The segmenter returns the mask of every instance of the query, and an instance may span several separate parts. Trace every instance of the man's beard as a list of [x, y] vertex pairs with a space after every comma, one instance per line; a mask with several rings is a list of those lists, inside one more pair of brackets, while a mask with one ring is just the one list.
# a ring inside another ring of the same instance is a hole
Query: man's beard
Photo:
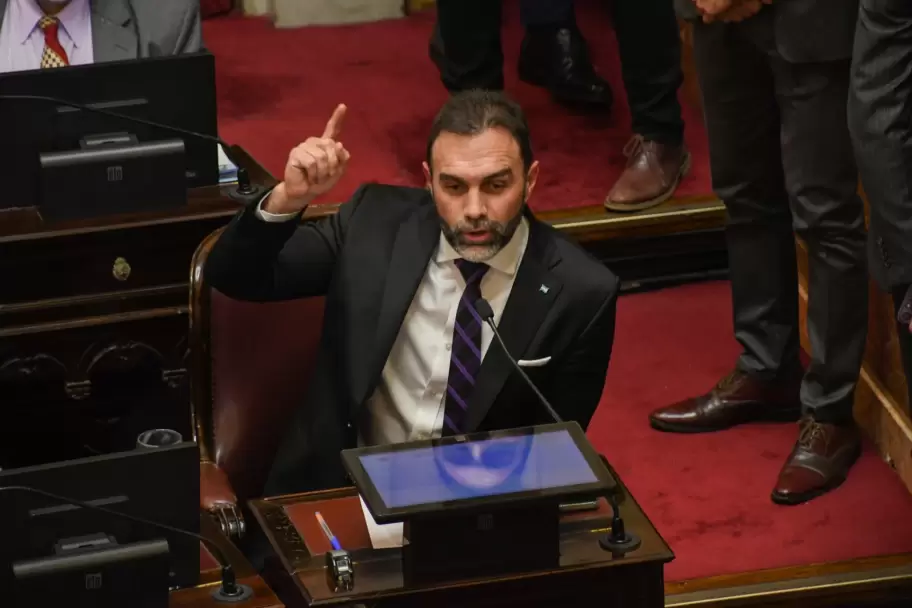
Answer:
[[[488, 261], [492, 258], [507, 245], [515, 233], [522, 219], [522, 211], [525, 206], [525, 201], [516, 216], [506, 223], [497, 222], [489, 219], [463, 221], [454, 226], [450, 226], [441, 220], [441, 227], [443, 235], [456, 252], [467, 261], [479, 263]], [[489, 232], [490, 240], [483, 243], [477, 243], [465, 238], [465, 233], [478, 232], [482, 231]]]

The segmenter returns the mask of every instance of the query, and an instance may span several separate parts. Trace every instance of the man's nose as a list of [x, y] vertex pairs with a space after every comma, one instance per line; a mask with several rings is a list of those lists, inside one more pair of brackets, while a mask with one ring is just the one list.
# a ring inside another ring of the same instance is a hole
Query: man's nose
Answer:
[[473, 189], [469, 191], [464, 208], [464, 213], [467, 218], [477, 219], [486, 216], [486, 205], [480, 192], [476, 189]]

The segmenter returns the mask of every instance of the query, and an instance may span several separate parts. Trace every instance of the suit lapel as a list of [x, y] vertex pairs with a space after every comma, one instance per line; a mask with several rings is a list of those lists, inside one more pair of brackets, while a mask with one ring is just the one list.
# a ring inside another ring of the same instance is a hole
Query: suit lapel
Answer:
[[[530, 233], [525, 253], [516, 275], [515, 281], [498, 325], [498, 329], [510, 354], [517, 359], [521, 358], [545, 318], [562, 286], [560, 282], [550, 271], [560, 260], [549, 236], [539, 222], [530, 217]], [[484, 419], [514, 368], [495, 338], [487, 349], [468, 407], [465, 431], [473, 433]]]
[[8, 4], [8, 0], [0, 0], [0, 26], [1, 28], [5, 17], [5, 12]]
[[421, 206], [402, 223], [395, 239], [389, 261], [372, 352], [371, 369], [368, 386], [363, 387], [363, 393], [356, 402], [361, 403], [368, 397], [367, 392], [375, 386], [418, 287], [425, 274], [430, 257], [439, 241], [440, 226], [434, 205], [429, 204]]
[[135, 29], [132, 12], [124, 0], [97, 0], [92, 3], [92, 12], [91, 19], [94, 62], [98, 63], [134, 59], [138, 57], [138, 39]]

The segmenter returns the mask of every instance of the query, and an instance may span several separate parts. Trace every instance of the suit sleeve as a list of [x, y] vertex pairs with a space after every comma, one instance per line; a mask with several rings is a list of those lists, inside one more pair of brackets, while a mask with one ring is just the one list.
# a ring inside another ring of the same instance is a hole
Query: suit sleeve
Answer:
[[875, 275], [883, 277], [888, 287], [912, 282], [912, 125], [909, 120], [912, 98], [912, 3], [907, 0], [864, 0], [861, 4], [857, 26], [848, 105], [849, 123], [863, 186], [870, 205], [870, 232], [872, 236], [872, 253], [879, 254], [879, 259], [875, 258]]
[[244, 301], [265, 302], [288, 300], [305, 297], [325, 295], [332, 277], [336, 261], [344, 245], [346, 231], [364, 196], [366, 186], [359, 189], [350, 201], [340, 206], [338, 212], [329, 217], [303, 223], [299, 221], [267, 222], [257, 217], [258, 200], [249, 205], [233, 219], [213, 246], [205, 262], [204, 279], [211, 286], [231, 298]]
[[617, 296], [618, 291], [616, 283], [602, 302], [597, 312], [572, 346], [569, 353], [562, 358], [550, 384], [546, 396], [560, 416], [566, 421], [577, 421], [585, 431], [600, 401], [603, 392], [614, 339]]
[[201, 27], [200, 3], [196, 0], [191, 0], [187, 5], [187, 9], [184, 14], [184, 17], [180, 25], [180, 31], [177, 37], [173, 54], [175, 55], [199, 52], [203, 47]]

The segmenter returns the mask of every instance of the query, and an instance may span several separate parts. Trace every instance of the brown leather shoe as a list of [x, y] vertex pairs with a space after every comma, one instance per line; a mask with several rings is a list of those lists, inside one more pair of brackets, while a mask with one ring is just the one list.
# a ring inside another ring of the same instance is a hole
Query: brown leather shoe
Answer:
[[735, 370], [719, 382], [708, 394], [688, 399], [654, 411], [650, 415], [651, 426], [658, 430], [669, 432], [688, 433], [711, 432], [725, 429], [744, 423], [760, 421], [794, 421], [800, 418], [800, 403], [799, 399], [800, 377], [787, 383], [765, 383], [750, 375]]
[[681, 178], [689, 171], [691, 160], [690, 154], [684, 145], [673, 146], [645, 140], [641, 135], [635, 135], [625, 146], [624, 153], [628, 158], [627, 166], [610, 191], [604, 203], [605, 207], [610, 210], [624, 212], [643, 210], [660, 204], [672, 196]]
[[780, 472], [777, 484], [771, 495], [773, 502], [782, 505], [794, 505], [806, 502], [836, 488], [844, 482], [850, 469], [861, 454], [861, 445], [860, 434], [854, 424], [842, 426], [832, 424], [818, 423], [809, 417], [801, 421], [799, 438], [791, 454]]

